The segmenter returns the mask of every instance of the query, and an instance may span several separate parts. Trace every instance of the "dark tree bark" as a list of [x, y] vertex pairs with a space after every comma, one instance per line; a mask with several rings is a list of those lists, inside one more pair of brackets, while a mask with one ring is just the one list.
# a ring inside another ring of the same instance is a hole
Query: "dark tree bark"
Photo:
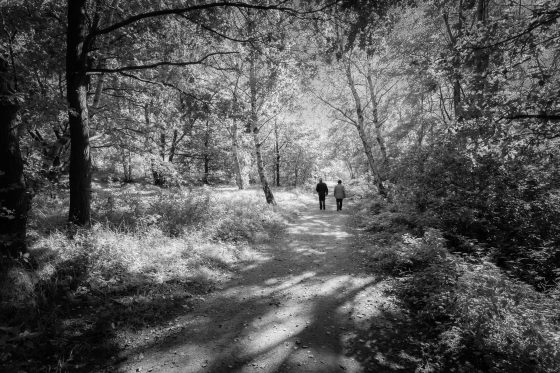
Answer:
[[176, 128], [173, 132], [173, 135], [169, 153], [168, 160], [171, 164], [173, 162], [176, 151], [177, 146], [179, 141], [178, 140], [178, 131]]
[[457, 40], [462, 36], [463, 20], [463, 15], [462, 11], [463, 7], [463, 1], [459, 0], [458, 9], [458, 23], [455, 28], [457, 29], [457, 34], [454, 34], [450, 23], [448, 13], [443, 13], [443, 19], [450, 42], [450, 47], [453, 52], [453, 66], [454, 70], [452, 78], [453, 90], [453, 107], [455, 120], [460, 123], [463, 119], [463, 111], [461, 107], [461, 78], [459, 72], [461, 64], [461, 59], [459, 51], [457, 49]]
[[162, 131], [160, 134], [160, 157], [162, 162], [165, 162], [166, 154], [166, 134]]
[[68, 18], [66, 64], [67, 93], [68, 109], [71, 142], [69, 179], [70, 183], [70, 197], [69, 222], [82, 226], [90, 224], [91, 186], [91, 163], [89, 137], [89, 123], [87, 101], [87, 57], [89, 45], [86, 8], [86, 0], [73, 0], [68, 2]]
[[29, 199], [27, 194], [23, 171], [23, 163], [19, 146], [19, 142], [16, 132], [16, 120], [19, 107], [15, 96], [14, 81], [10, 75], [8, 62], [0, 57], [0, 257], [16, 257], [21, 253], [26, 251], [26, 230], [28, 206]]
[[204, 157], [203, 155], [204, 163], [204, 170], [203, 183], [207, 185], [209, 184], [209, 174], [210, 156], [209, 152], [210, 136], [209, 119], [206, 122], [206, 128], [204, 142]]

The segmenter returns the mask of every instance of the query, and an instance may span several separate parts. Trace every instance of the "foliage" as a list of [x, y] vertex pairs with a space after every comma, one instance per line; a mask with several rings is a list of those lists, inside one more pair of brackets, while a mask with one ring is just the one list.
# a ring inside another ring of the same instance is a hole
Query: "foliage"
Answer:
[[[108, 343], [117, 338], [114, 334], [145, 327], [183, 310], [184, 303], [196, 293], [205, 292], [234, 275], [239, 262], [253, 258], [256, 254], [251, 245], [272, 239], [284, 229], [284, 218], [262, 201], [257, 191], [214, 191], [207, 187], [190, 190], [164, 189], [149, 185], [127, 184], [122, 186], [96, 185], [94, 226], [90, 229], [68, 230], [64, 228], [65, 200], [57, 196], [43, 196], [35, 199], [31, 219], [32, 244], [21, 264], [2, 277], [1, 303], [2, 325], [32, 336], [25, 344], [2, 341], [8, 355], [3, 355], [0, 365], [10, 361], [28, 361], [29, 369], [34, 370], [37, 356], [50, 356], [41, 363], [54, 368], [72, 348], [79, 352], [72, 364], [78, 364], [112, 347]], [[298, 196], [284, 191], [288, 200], [297, 201]], [[107, 338], [105, 345], [99, 338]], [[76, 311], [81, 315], [77, 320]]]
[[509, 372], [555, 372], [560, 366], [560, 342], [557, 337], [560, 327], [556, 312], [559, 306], [558, 299], [536, 291], [528, 285], [508, 277], [498, 268], [486, 260], [471, 262], [448, 252], [445, 241], [438, 230], [428, 229], [421, 238], [404, 233], [401, 240], [385, 241], [371, 253], [371, 259], [375, 269], [396, 275], [400, 280], [396, 286], [395, 293], [404, 305], [411, 311], [415, 321], [422, 332], [424, 363], [418, 368], [418, 372], [438, 372], [455, 370], [459, 372], [478, 371]]

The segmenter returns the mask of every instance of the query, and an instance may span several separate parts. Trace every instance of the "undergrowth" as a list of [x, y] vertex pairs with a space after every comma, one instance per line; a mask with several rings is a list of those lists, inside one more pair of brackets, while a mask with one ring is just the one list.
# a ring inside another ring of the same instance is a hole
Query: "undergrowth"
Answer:
[[429, 227], [430, 218], [410, 211], [404, 212], [403, 207], [379, 202], [369, 205], [354, 216], [355, 223], [364, 229], [371, 245], [371, 264], [376, 271], [398, 279], [393, 291], [403, 306], [410, 311], [419, 330], [418, 341], [423, 351], [423, 363], [418, 366], [416, 372], [560, 372], [560, 318], [557, 313], [560, 308], [559, 286], [547, 292], [538, 292], [535, 288], [512, 277], [493, 264], [482, 248], [477, 248], [477, 242], [468, 242], [473, 247], [469, 254], [451, 253], [443, 232]]
[[[64, 225], [68, 200], [58, 196], [39, 196], [34, 199], [30, 228], [31, 243], [28, 254], [2, 278], [0, 334], [0, 370], [63, 371], [83, 368], [88, 360], [109, 360], [120, 349], [115, 345], [119, 333], [165, 324], [186, 308], [191, 297], [211, 291], [218, 284], [235, 275], [237, 265], [258, 255], [255, 245], [272, 239], [283, 231], [285, 223], [283, 215], [266, 204], [258, 190], [241, 191], [225, 190], [217, 191], [207, 188], [192, 190], [165, 190], [148, 186], [129, 185], [121, 188], [109, 186], [94, 189], [92, 229], [78, 229]], [[287, 199], [298, 200], [296, 194]]]

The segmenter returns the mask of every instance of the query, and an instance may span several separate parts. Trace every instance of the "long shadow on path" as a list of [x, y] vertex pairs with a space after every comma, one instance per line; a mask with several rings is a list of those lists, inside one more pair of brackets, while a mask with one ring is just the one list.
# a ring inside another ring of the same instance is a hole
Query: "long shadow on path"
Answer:
[[158, 341], [145, 344], [127, 353], [128, 361], [118, 369], [125, 372], [143, 371], [162, 372], [370, 372], [413, 371], [418, 362], [412, 347], [406, 343], [405, 318], [384, 294], [388, 284], [366, 272], [361, 252], [353, 247], [353, 232], [346, 226], [347, 212], [319, 211], [314, 201], [309, 201], [289, 225], [286, 234], [277, 241], [262, 245], [260, 258], [242, 264], [238, 269], [238, 277], [206, 297], [199, 297], [191, 303], [192, 311], [173, 320], [176, 327]]

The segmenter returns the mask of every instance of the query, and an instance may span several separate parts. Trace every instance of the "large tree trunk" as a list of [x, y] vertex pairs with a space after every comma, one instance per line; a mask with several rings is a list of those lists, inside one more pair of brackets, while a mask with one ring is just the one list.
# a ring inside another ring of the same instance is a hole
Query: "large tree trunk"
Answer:
[[13, 80], [9, 73], [9, 63], [0, 57], [0, 261], [2, 256], [16, 257], [22, 252], [26, 252], [26, 230], [28, 206], [28, 197], [23, 172], [23, 164], [15, 125], [17, 112], [19, 107], [16, 100]]
[[90, 224], [91, 192], [91, 163], [89, 139], [89, 129], [87, 99], [87, 86], [86, 65], [88, 49], [86, 0], [73, 0], [68, 2], [68, 17], [67, 40], [66, 67], [67, 90], [68, 110], [71, 142], [70, 167], [70, 197], [69, 222], [82, 226]]
[[232, 124], [231, 129], [232, 151], [233, 163], [236, 180], [236, 184], [239, 190], [244, 189], [243, 177], [242, 177], [240, 161], [239, 160], [238, 137], [238, 130], [237, 121], [234, 117]]
[[357, 121], [354, 126], [357, 128], [360, 139], [361, 139], [364, 151], [368, 160], [369, 168], [376, 180], [379, 195], [386, 196], [386, 192], [381, 175], [376, 164], [368, 137], [365, 131], [365, 125], [363, 111], [360, 98], [356, 89], [352, 75], [350, 63], [348, 60], [346, 67], [346, 73], [348, 84], [353, 96], [355, 105], [355, 109], [357, 116]]

